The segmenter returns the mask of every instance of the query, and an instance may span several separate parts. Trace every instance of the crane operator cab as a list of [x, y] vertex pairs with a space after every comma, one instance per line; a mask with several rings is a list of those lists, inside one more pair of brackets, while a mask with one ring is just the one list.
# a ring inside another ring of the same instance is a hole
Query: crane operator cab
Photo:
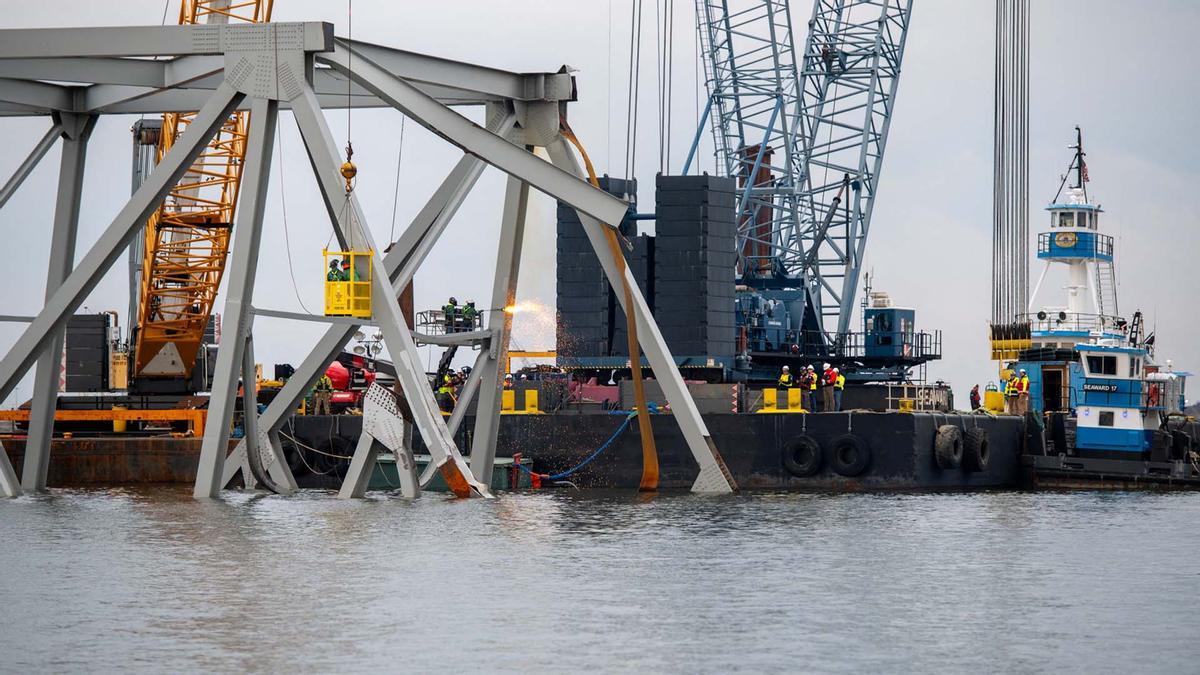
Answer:
[[357, 251], [332, 251], [323, 248], [326, 278], [325, 285], [325, 315], [367, 318], [372, 316], [371, 296], [373, 268], [373, 250]]

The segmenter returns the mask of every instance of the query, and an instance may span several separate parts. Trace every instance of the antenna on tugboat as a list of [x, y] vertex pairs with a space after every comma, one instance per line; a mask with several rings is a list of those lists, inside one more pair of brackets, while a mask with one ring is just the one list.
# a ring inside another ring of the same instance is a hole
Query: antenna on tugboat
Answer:
[[1082, 136], [1080, 127], [1076, 124], [1075, 129], [1077, 133], [1077, 141], [1074, 147], [1076, 154], [1074, 161], [1076, 172], [1076, 183], [1075, 188], [1083, 190], [1085, 203], [1088, 202], [1086, 187], [1088, 180], [1086, 165], [1084, 159], [1085, 154], [1082, 148]]
[[1074, 189], [1082, 189], [1085, 203], [1089, 202], [1085, 185], [1089, 180], [1086, 165], [1084, 158], [1086, 154], [1082, 149], [1082, 136], [1080, 127], [1076, 124], [1075, 128], [1077, 136], [1076, 144], [1067, 147], [1076, 151], [1066, 173], [1060, 177], [1060, 184], [1052, 203], [1057, 203], [1063, 189], [1072, 170], [1076, 172], [1076, 184], [1071, 186]]

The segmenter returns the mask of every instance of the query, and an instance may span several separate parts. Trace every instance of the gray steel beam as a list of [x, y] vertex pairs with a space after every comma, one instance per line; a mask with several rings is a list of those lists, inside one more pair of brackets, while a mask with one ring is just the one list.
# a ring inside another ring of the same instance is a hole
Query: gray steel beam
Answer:
[[[487, 485], [474, 480], [446, 427], [423, 369], [419, 353], [400, 309], [396, 292], [386, 275], [378, 274], [373, 277], [372, 294], [372, 310], [394, 362], [398, 380], [418, 427], [435, 463], [450, 466], [481, 496], [491, 496]], [[293, 100], [293, 109], [317, 176], [318, 185], [327, 204], [336, 205], [339, 195], [345, 202], [335, 211], [334, 226], [341, 231], [340, 239], [354, 241], [357, 248], [368, 248], [373, 251], [373, 267], [377, 270], [386, 270], [380, 251], [375, 245], [354, 193], [345, 193], [339, 169], [339, 155], [325, 120], [316, 104], [315, 93], [306, 84], [302, 93]]]
[[372, 321], [359, 318], [338, 316], [329, 316], [308, 314], [302, 313], [253, 307], [252, 312], [257, 316], [262, 316], [274, 318], [343, 325], [349, 325], [357, 327], [364, 325], [373, 325]]
[[[621, 306], [625, 308], [626, 298], [623, 289], [628, 286], [633, 303], [639, 343], [660, 385], [690, 449], [701, 470], [691, 490], [697, 492], [731, 492], [737, 488], [728, 471], [684, 382], [630, 269], [626, 265], [622, 276], [615, 257], [606, 240], [603, 230], [604, 223], [579, 210], [580, 220]], [[582, 178], [583, 174], [577, 160], [563, 139], [547, 148], [552, 162]]]
[[[485, 165], [480, 159], [466, 155], [455, 166], [384, 258], [387, 273], [392, 282], [393, 291], [399, 293], [411, 280], [416, 270], [438, 236], [448, 224], [477, 180]], [[358, 325], [343, 326], [330, 326], [263, 414], [263, 427], [278, 431], [303, 397], [358, 328]], [[516, 118], [510, 114], [497, 120], [494, 131], [502, 135], [510, 133]]]
[[[258, 257], [262, 234], [262, 221], [267, 195], [271, 160], [278, 114], [278, 103], [272, 100], [255, 99], [252, 109], [238, 214], [234, 235], [232, 258], [229, 268], [223, 324], [227, 336], [218, 352], [215, 374], [208, 409], [208, 417], [198, 465], [194, 496], [199, 499], [216, 497], [224, 486], [221, 481], [228, 448], [230, 427], [237, 395], [238, 379], [253, 316], [251, 312]], [[249, 443], [257, 442], [257, 437], [246, 436]], [[245, 382], [245, 389], [253, 388], [254, 382]], [[248, 409], [245, 416], [250, 417], [254, 411]]]
[[[109, 114], [150, 114], [195, 109], [201, 106], [214, 88], [190, 85], [172, 89], [155, 89], [135, 87], [107, 88], [102, 92], [83, 91], [75, 108], [80, 111], [91, 111]], [[343, 109], [347, 107], [358, 109], [393, 108], [390, 104], [373, 95], [352, 95], [348, 101], [343, 82], [341, 93], [332, 85], [317, 89], [317, 98], [324, 109]], [[494, 102], [496, 99], [470, 95], [460, 91], [419, 84], [418, 89], [447, 106], [479, 105]], [[0, 116], [25, 116], [47, 114], [49, 108], [36, 108], [0, 100]], [[281, 102], [281, 111], [291, 110], [290, 102]], [[238, 109], [248, 110], [248, 103]]]
[[76, 88], [30, 80], [2, 79], [0, 83], [0, 101], [27, 107], [46, 112], [53, 111], [73, 111], [75, 107], [75, 99], [74, 92]]
[[203, 25], [17, 29], [0, 29], [0, 59], [83, 57], [149, 57], [223, 54], [232, 44], [256, 39], [275, 30], [296, 31], [297, 47], [309, 52], [330, 51], [333, 42], [332, 25], [324, 22], [278, 23], [267, 24]]
[[22, 494], [20, 483], [5, 450], [4, 450], [2, 441], [0, 441], [0, 497], [15, 497]]
[[346, 499], [364, 497], [376, 465], [379, 448], [385, 448], [393, 453], [402, 496], [408, 499], [415, 499], [421, 494], [415, 471], [415, 462], [408, 437], [412, 431], [401, 415], [399, 403], [394, 393], [378, 385], [372, 385], [363, 395], [362, 429], [359, 440], [339, 492], [339, 498]]
[[[461, 389], [455, 406], [447, 422], [447, 426], [451, 434], [455, 434], [460, 426], [466, 412], [469, 407], [469, 403], [479, 389], [481, 376], [483, 372], [483, 364], [487, 361], [489, 350], [484, 347], [477, 356], [471, 372]], [[472, 472], [478, 474], [472, 466]], [[485, 482], [490, 483], [490, 480]]]
[[103, 58], [33, 58], [29, 59], [0, 59], [0, 78], [70, 82], [84, 84], [118, 84], [151, 87], [162, 86], [166, 69], [171, 62], [141, 59]]
[[[496, 333], [486, 352], [487, 357], [478, 369], [481, 373], [480, 393], [477, 408], [471, 456], [471, 468], [477, 479], [490, 481], [495, 460], [504, 376], [499, 365], [506, 362], [512, 326], [513, 313], [505, 310], [515, 303], [530, 186], [519, 179], [509, 176], [502, 214], [491, 303], [490, 307], [502, 309], [490, 313], [490, 329]], [[495, 325], [498, 316], [500, 325]]]
[[606, 223], [620, 223], [628, 209], [626, 203], [522, 149], [499, 136], [483, 129], [473, 122], [422, 93], [419, 89], [366, 60], [360, 54], [354, 54], [351, 70], [351, 54], [340, 42], [333, 53], [321, 54], [318, 59], [337, 68], [362, 85], [432, 132], [490, 164], [521, 179], [542, 191]]
[[228, 86], [222, 86], [213, 95], [143, 186], [136, 192], [53, 296], [0, 362], [0, 401], [8, 397], [23, 374], [36, 359], [43, 341], [64, 325], [70, 314], [83, 302], [87, 295], [125, 249], [146, 220], [206, 146], [209, 140], [243, 96]]
[[[242, 358], [242, 381], [244, 421], [244, 441], [239, 446], [243, 451], [243, 461], [231, 463], [235, 470], [242, 469], [244, 484], [249, 488], [259, 484], [258, 477], [250, 467], [249, 452], [253, 455], [275, 485], [270, 488], [281, 494], [292, 494], [298, 487], [288, 465], [277, 433], [268, 433], [260, 427], [257, 412], [257, 395], [256, 386], [247, 386], [247, 383], [256, 382], [256, 369], [252, 331], [246, 335]], [[230, 478], [226, 476], [227, 471], [222, 471], [221, 486], [227, 485]], [[270, 462], [262, 461], [264, 448], [270, 452]], [[226, 469], [230, 468], [230, 458], [226, 458]]]
[[62, 124], [56, 120], [27, 156], [0, 190], [0, 209], [4, 206], [9, 199], [16, 191], [53, 145], [62, 133]]
[[[97, 120], [97, 116], [79, 116], [65, 114], [60, 118], [63, 129], [63, 144], [48, 264], [45, 297], [47, 302], [70, 274], [74, 263], [82, 188], [88, 141]], [[22, 488], [26, 491], [45, 491], [49, 464], [51, 441], [62, 365], [65, 331], [60, 328], [48, 336], [36, 367], [28, 433], [22, 471]]]
[[335, 38], [336, 43], [353, 51], [356, 58], [364, 58], [395, 76], [415, 84], [422, 83], [479, 93], [497, 100], [537, 101], [574, 99], [574, 84], [572, 76], [567, 72], [523, 74], [416, 53], [344, 38]]
[[493, 337], [492, 331], [485, 329], [462, 332], [434, 335], [422, 333], [414, 333], [414, 340], [419, 343], [441, 346], [466, 345], [472, 345], [488, 340]]
[[[247, 454], [255, 453], [261, 463], [261, 450], [257, 415], [251, 413], [257, 410], [256, 374], [252, 328], [253, 314], [247, 317], [246, 333], [244, 337], [240, 365], [243, 419], [243, 431]], [[249, 467], [249, 460], [243, 463], [243, 479], [246, 486], [257, 484], [257, 477]], [[221, 488], [226, 485], [228, 481], [221, 480]], [[222, 466], [222, 475], [225, 467]]]
[[[183, 87], [189, 87], [203, 91], [216, 89], [224, 80], [225, 61], [222, 57], [196, 55], [180, 57], [165, 63], [160, 81], [150, 86], [119, 84], [97, 84], [84, 90], [81, 106], [85, 110], [107, 112], [122, 112], [123, 104], [127, 109], [133, 101], [159, 94], [164, 96], [186, 91]], [[160, 111], [178, 111], [195, 109], [184, 107], [164, 108]], [[168, 102], [160, 98], [160, 105]], [[0, 67], [4, 64], [5, 60], [0, 60]], [[189, 102], [195, 102], [194, 95]]]

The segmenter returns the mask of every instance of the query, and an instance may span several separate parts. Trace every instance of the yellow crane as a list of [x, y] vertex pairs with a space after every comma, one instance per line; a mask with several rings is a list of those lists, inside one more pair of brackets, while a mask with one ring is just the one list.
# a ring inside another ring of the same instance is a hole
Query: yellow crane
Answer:
[[[146, 223], [142, 282], [140, 287], [133, 371], [133, 377], [189, 378], [192, 373], [225, 267], [244, 161], [249, 112], [234, 112]], [[179, 17], [179, 25], [206, 23], [269, 23], [274, 0], [182, 0]], [[160, 160], [195, 117], [194, 112], [165, 113], [156, 156]]]

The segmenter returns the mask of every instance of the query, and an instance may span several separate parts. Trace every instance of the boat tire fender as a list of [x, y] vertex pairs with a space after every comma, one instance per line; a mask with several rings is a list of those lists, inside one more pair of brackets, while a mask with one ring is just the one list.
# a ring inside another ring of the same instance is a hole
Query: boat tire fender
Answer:
[[987, 470], [990, 457], [990, 451], [988, 430], [980, 428], [973, 428], [965, 431], [963, 441], [962, 467], [969, 472], [978, 472]]
[[810, 436], [801, 434], [784, 445], [783, 452], [783, 463], [786, 470], [792, 475], [798, 477], [808, 477], [814, 475], [821, 469], [823, 456], [821, 448], [817, 441]]
[[1172, 459], [1179, 460], [1187, 460], [1193, 448], [1192, 440], [1188, 433], [1178, 429], [1171, 430], [1172, 442]]
[[962, 461], [963, 453], [963, 432], [958, 426], [946, 424], [938, 427], [934, 441], [934, 456], [937, 466], [943, 470], [953, 469], [959, 467]]
[[832, 441], [830, 460], [832, 468], [839, 474], [846, 477], [855, 477], [861, 475], [869, 466], [871, 459], [871, 453], [870, 448], [866, 441], [854, 434], [845, 434]]

